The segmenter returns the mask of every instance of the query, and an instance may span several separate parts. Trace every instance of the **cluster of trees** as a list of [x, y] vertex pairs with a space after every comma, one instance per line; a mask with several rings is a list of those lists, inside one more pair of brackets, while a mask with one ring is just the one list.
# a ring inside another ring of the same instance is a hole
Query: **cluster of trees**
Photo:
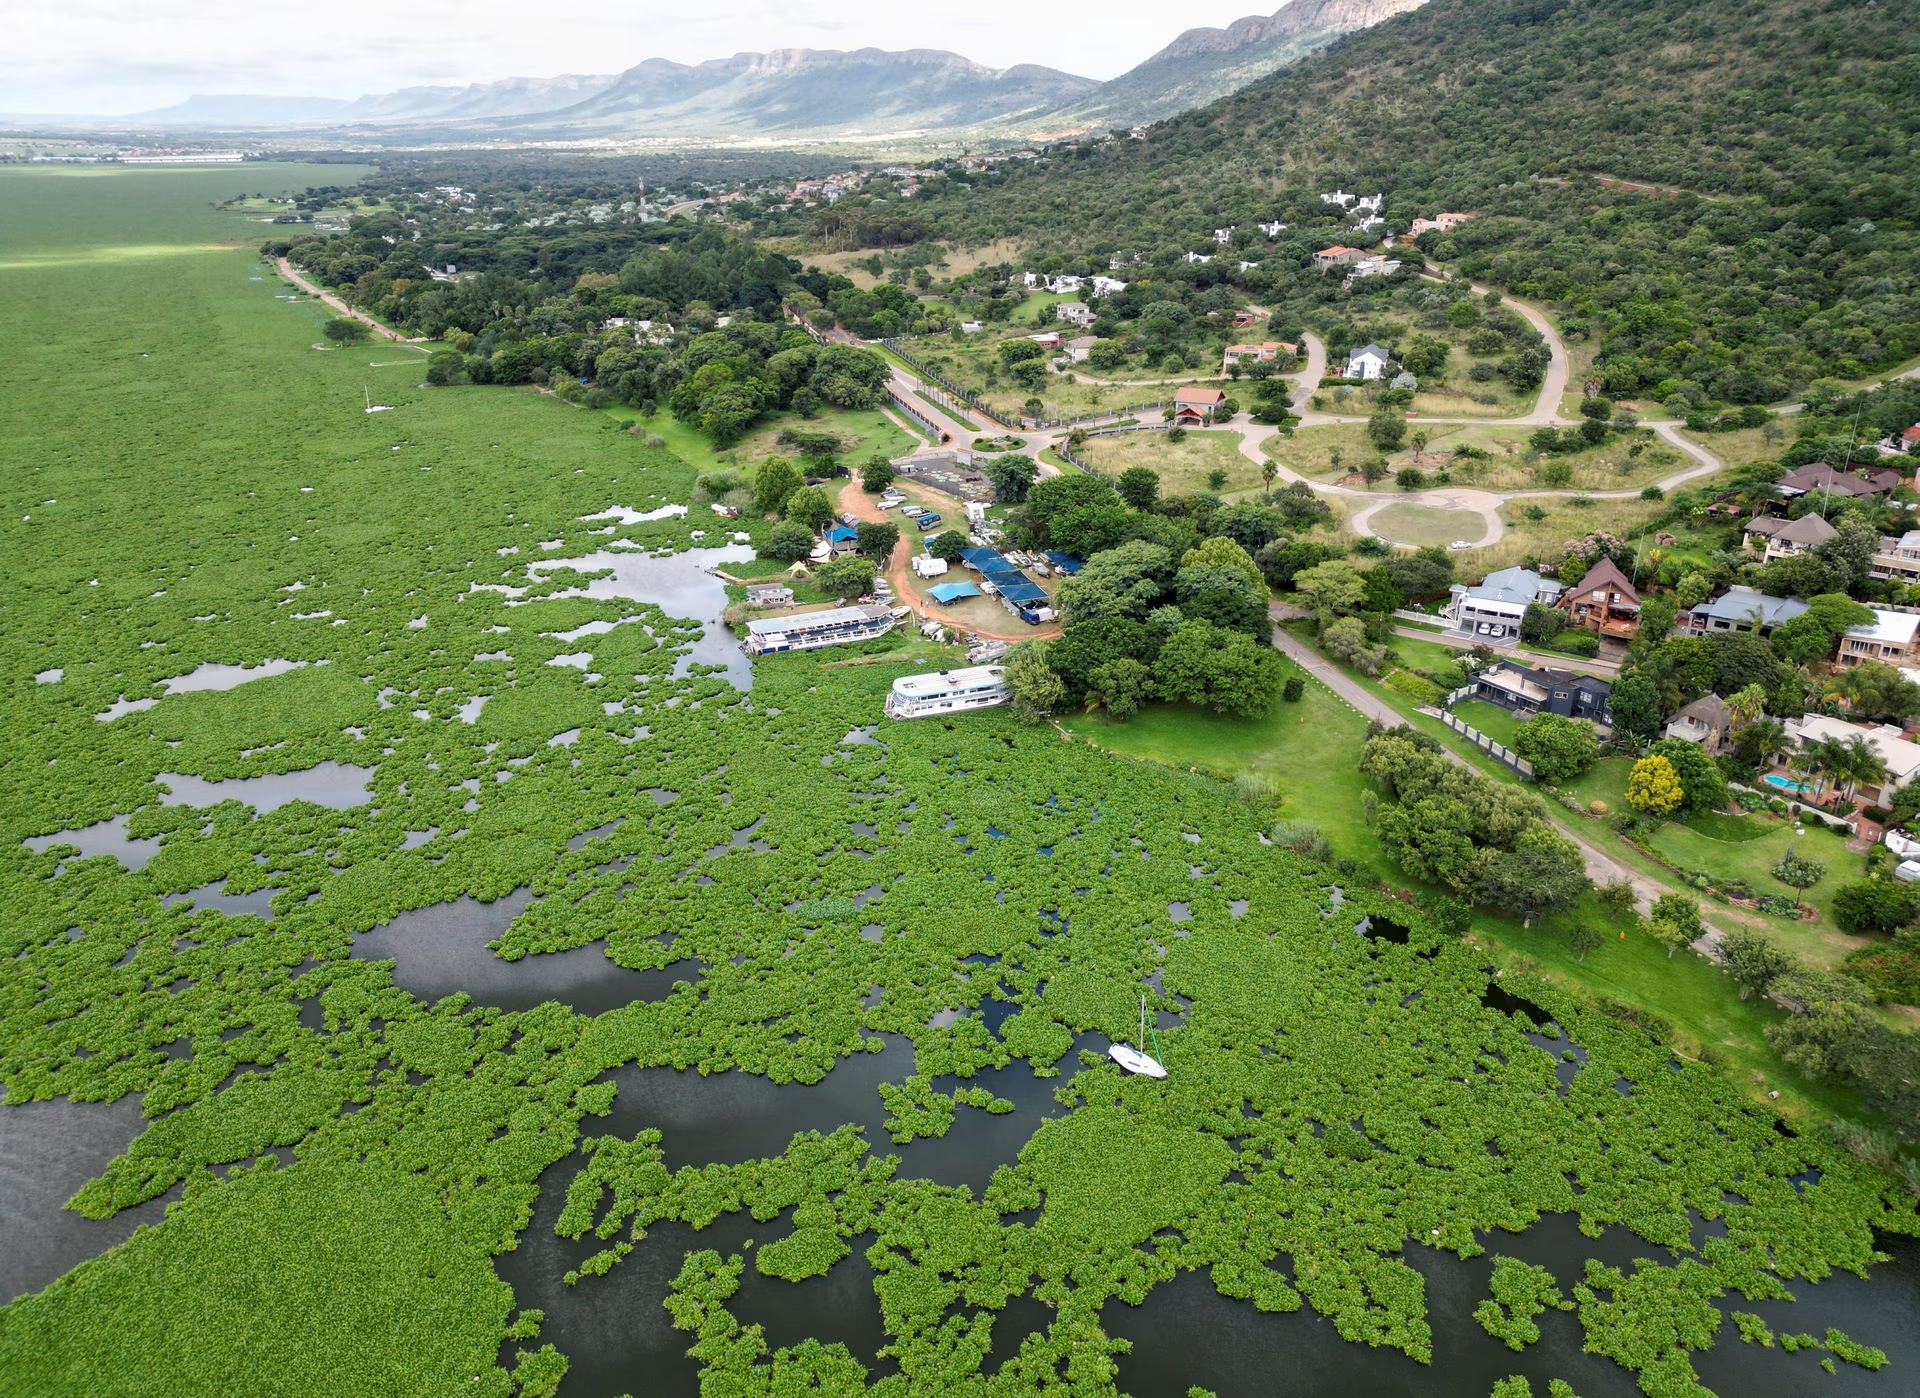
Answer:
[[1437, 741], [1409, 729], [1374, 731], [1363, 748], [1359, 768], [1390, 797], [1378, 807], [1375, 824], [1381, 845], [1410, 877], [1446, 887], [1475, 904], [1527, 919], [1573, 905], [1591, 886], [1579, 847], [1553, 827], [1539, 798], [1517, 788], [1492, 782], [1449, 758]]
[[1452, 580], [1454, 563], [1447, 551], [1432, 547], [1393, 557], [1365, 570], [1346, 558], [1330, 557], [1292, 571], [1287, 580], [1316, 621], [1322, 648], [1333, 657], [1370, 675], [1378, 675], [1386, 666], [1394, 612], [1411, 601], [1445, 591]]

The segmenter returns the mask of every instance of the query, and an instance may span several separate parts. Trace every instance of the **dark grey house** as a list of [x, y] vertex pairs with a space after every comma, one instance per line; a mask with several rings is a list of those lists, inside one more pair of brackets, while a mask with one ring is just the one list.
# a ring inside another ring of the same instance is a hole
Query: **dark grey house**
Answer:
[[1553, 667], [1530, 667], [1504, 660], [1477, 675], [1472, 683], [1473, 697], [1491, 702], [1523, 715], [1545, 712], [1611, 726], [1610, 702], [1611, 686], [1606, 680]]

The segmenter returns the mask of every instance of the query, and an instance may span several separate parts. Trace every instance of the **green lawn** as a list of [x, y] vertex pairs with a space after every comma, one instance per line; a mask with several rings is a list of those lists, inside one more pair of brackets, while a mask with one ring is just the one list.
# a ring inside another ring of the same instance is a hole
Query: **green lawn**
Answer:
[[1146, 466], [1160, 475], [1164, 495], [1185, 494], [1216, 489], [1208, 481], [1212, 470], [1226, 471], [1228, 480], [1218, 493], [1229, 494], [1263, 488], [1259, 466], [1238, 452], [1238, 434], [1223, 430], [1188, 430], [1180, 441], [1170, 441], [1168, 432], [1146, 431], [1089, 438], [1076, 452], [1091, 470], [1113, 477], [1134, 466]]
[[1820, 911], [1823, 923], [1830, 927], [1832, 894], [1864, 872], [1864, 857], [1847, 850], [1844, 836], [1809, 822], [1799, 835], [1788, 821], [1747, 818], [1750, 825], [1761, 828], [1759, 838], [1720, 839], [1684, 824], [1669, 822], [1661, 826], [1649, 842], [1654, 852], [1683, 870], [1708, 872], [1717, 882], [1726, 878], [1745, 878], [1757, 895], [1774, 894], [1792, 897], [1794, 890], [1772, 878], [1769, 871], [1790, 846], [1826, 866], [1827, 873], [1820, 883], [1799, 896]]
[[1627, 785], [1634, 759], [1627, 757], [1602, 757], [1584, 775], [1568, 785], [1566, 790], [1586, 805], [1594, 801], [1604, 802], [1608, 814], [1615, 814], [1628, 809], [1626, 798]]
[[1469, 699], [1453, 706], [1452, 714], [1503, 746], [1511, 747], [1521, 728], [1527, 720], [1502, 707], [1483, 700]]
[[1456, 540], [1475, 544], [1486, 535], [1485, 519], [1475, 511], [1443, 508], [1408, 502], [1391, 504], [1380, 509], [1365, 522], [1374, 534], [1393, 543], [1422, 547], [1445, 547]]

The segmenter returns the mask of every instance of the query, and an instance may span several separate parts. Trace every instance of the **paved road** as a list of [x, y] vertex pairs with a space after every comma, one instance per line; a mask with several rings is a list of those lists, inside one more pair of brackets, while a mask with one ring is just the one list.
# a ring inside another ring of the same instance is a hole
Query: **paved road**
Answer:
[[[1398, 727], [1406, 721], [1397, 711], [1349, 677], [1298, 638], [1276, 625], [1272, 634], [1273, 644], [1319, 682], [1365, 717]], [[1666, 890], [1650, 879], [1625, 866], [1589, 842], [1584, 836], [1557, 821], [1553, 823], [1581, 849], [1588, 876], [1598, 884], [1627, 880], [1634, 886], [1641, 910], [1649, 909], [1653, 900]], [[1463, 755], [1443, 747], [1443, 752], [1454, 763], [1477, 771]], [[1275, 615], [1276, 621], [1294, 614], [1293, 609], [1280, 605]]]
[[1411, 639], [1427, 641], [1455, 649], [1468, 650], [1479, 644], [1486, 644], [1497, 653], [1531, 665], [1565, 666], [1578, 670], [1590, 669], [1610, 674], [1618, 674], [1621, 661], [1595, 657], [1558, 656], [1525, 650], [1514, 646], [1486, 643], [1483, 638], [1469, 639], [1452, 634], [1410, 625], [1393, 627], [1394, 634]]

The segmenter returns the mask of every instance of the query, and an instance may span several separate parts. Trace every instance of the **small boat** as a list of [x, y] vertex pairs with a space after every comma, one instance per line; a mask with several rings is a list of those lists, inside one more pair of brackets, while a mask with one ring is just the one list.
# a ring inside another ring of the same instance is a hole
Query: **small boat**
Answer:
[[[1113, 1043], [1108, 1050], [1110, 1058], [1129, 1073], [1164, 1080], [1168, 1075], [1168, 1071], [1160, 1061], [1143, 1050], [1147, 1039], [1145, 995], [1140, 1000], [1140, 1023], [1139, 1040], [1142, 1047], [1137, 1048], [1124, 1043]], [[1158, 1047], [1156, 1030], [1155, 1042]]]

